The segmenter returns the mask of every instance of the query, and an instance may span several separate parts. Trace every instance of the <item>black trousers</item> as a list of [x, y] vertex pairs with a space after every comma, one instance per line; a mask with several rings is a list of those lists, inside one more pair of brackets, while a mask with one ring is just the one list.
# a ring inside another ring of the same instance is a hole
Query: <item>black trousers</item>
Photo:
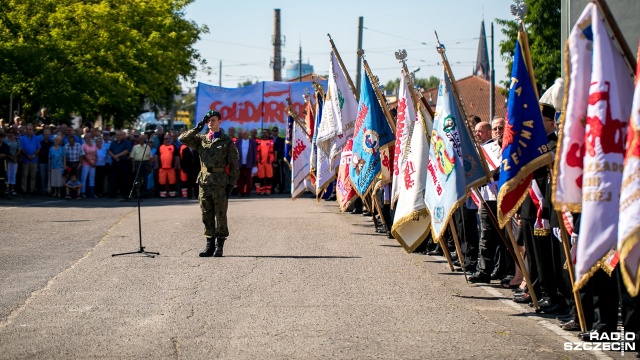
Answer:
[[463, 205], [462, 210], [461, 218], [463, 225], [463, 236], [460, 237], [461, 249], [465, 257], [465, 266], [469, 268], [476, 268], [477, 266], [479, 249], [479, 239], [477, 215], [479, 209], [469, 209]]
[[125, 198], [129, 196], [131, 188], [130, 178], [131, 168], [131, 163], [127, 160], [119, 160], [112, 163], [109, 180], [110, 186], [110, 196], [115, 197], [117, 196], [119, 191], [121, 196]]
[[[488, 275], [502, 267], [506, 269], [506, 249], [500, 238], [499, 229], [491, 222], [489, 214], [485, 208], [481, 206], [479, 213], [481, 229], [481, 233], [479, 241], [478, 271]], [[497, 214], [497, 201], [485, 201], [493, 214]], [[504, 254], [499, 254], [500, 250]]]
[[564, 300], [558, 291], [558, 284], [562, 278], [562, 273], [556, 274], [556, 269], [561, 269], [560, 261], [559, 247], [558, 249], [559, 242], [550, 235], [544, 236], [534, 236], [533, 220], [521, 219], [523, 238], [526, 252], [534, 255], [529, 257], [531, 260], [530, 266], [532, 270], [535, 266], [538, 281], [537, 286], [534, 285], [537, 295], [549, 298], [550, 302], [562, 305]]

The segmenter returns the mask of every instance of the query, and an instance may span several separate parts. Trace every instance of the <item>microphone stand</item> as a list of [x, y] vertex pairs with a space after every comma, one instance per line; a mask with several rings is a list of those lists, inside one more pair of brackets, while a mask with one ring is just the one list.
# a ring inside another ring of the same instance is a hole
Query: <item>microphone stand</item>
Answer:
[[[160, 253], [156, 252], [150, 252], [143, 250], [145, 249], [142, 245], [141, 221], [140, 198], [140, 191], [141, 181], [139, 180], [140, 170], [143, 164], [143, 161], [141, 161], [137, 168], [133, 186], [130, 193], [128, 198], [132, 198], [134, 189], [136, 190], [137, 198], [138, 223], [139, 237], [139, 249], [136, 251], [122, 253], [112, 254], [112, 257], [123, 255], [138, 254], [142, 254], [149, 257], [153, 258]], [[142, 158], [143, 160], [145, 155], [148, 147], [148, 141], [143, 150]]]

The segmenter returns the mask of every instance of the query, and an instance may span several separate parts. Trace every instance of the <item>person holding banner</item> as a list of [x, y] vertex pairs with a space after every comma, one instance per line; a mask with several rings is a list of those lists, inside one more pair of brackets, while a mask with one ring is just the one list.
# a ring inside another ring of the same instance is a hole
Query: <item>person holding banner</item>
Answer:
[[[179, 139], [182, 143], [197, 151], [200, 155], [200, 162], [201, 168], [197, 181], [200, 186], [199, 199], [205, 231], [204, 232], [207, 242], [205, 250], [198, 255], [202, 257], [222, 257], [224, 243], [229, 234], [227, 223], [228, 198], [239, 177], [239, 155], [236, 147], [230, 137], [220, 131], [221, 115], [219, 111], [213, 110], [208, 112], [195, 128], [182, 134]], [[210, 132], [206, 134], [200, 133], [206, 124]]]

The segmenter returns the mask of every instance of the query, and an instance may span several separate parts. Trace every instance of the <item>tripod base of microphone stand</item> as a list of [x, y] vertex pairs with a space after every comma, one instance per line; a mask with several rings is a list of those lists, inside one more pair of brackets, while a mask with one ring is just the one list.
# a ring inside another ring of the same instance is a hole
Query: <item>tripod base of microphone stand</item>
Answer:
[[129, 252], [114, 254], [112, 254], [112, 257], [123, 255], [140, 254], [153, 258], [156, 256], [154, 255], [160, 255], [160, 253], [156, 252], [149, 252], [144, 250], [144, 247], [142, 247], [137, 251]]

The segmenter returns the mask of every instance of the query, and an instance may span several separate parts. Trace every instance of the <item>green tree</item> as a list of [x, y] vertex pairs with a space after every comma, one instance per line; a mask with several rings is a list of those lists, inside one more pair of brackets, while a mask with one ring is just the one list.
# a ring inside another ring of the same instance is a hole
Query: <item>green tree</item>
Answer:
[[423, 89], [428, 89], [436, 87], [440, 86], [439, 85], [439, 80], [436, 76], [432, 76], [427, 79], [424, 78], [416, 79], [416, 85]]
[[184, 18], [184, 8], [194, 0], [92, 0], [2, 0], [3, 13], [0, 19], [0, 99], [17, 98], [24, 106], [26, 114], [35, 113], [40, 106], [47, 106], [60, 121], [72, 113], [81, 114], [86, 121], [100, 114], [105, 119], [111, 119], [117, 127], [136, 118], [145, 103], [150, 103], [170, 109], [179, 79], [194, 78], [198, 64], [206, 64], [193, 46], [201, 34], [209, 30]]
[[[559, 0], [525, 0], [528, 10], [524, 18], [524, 25], [528, 34], [531, 56], [538, 88], [540, 92], [553, 84], [556, 78], [561, 77], [561, 5]], [[515, 20], [496, 19], [497, 23], [502, 26], [501, 32], [507, 37], [499, 43], [501, 56], [507, 62], [508, 78], [511, 74], [511, 69], [517, 35], [518, 25]], [[508, 79], [502, 84], [509, 85], [510, 80]]]

